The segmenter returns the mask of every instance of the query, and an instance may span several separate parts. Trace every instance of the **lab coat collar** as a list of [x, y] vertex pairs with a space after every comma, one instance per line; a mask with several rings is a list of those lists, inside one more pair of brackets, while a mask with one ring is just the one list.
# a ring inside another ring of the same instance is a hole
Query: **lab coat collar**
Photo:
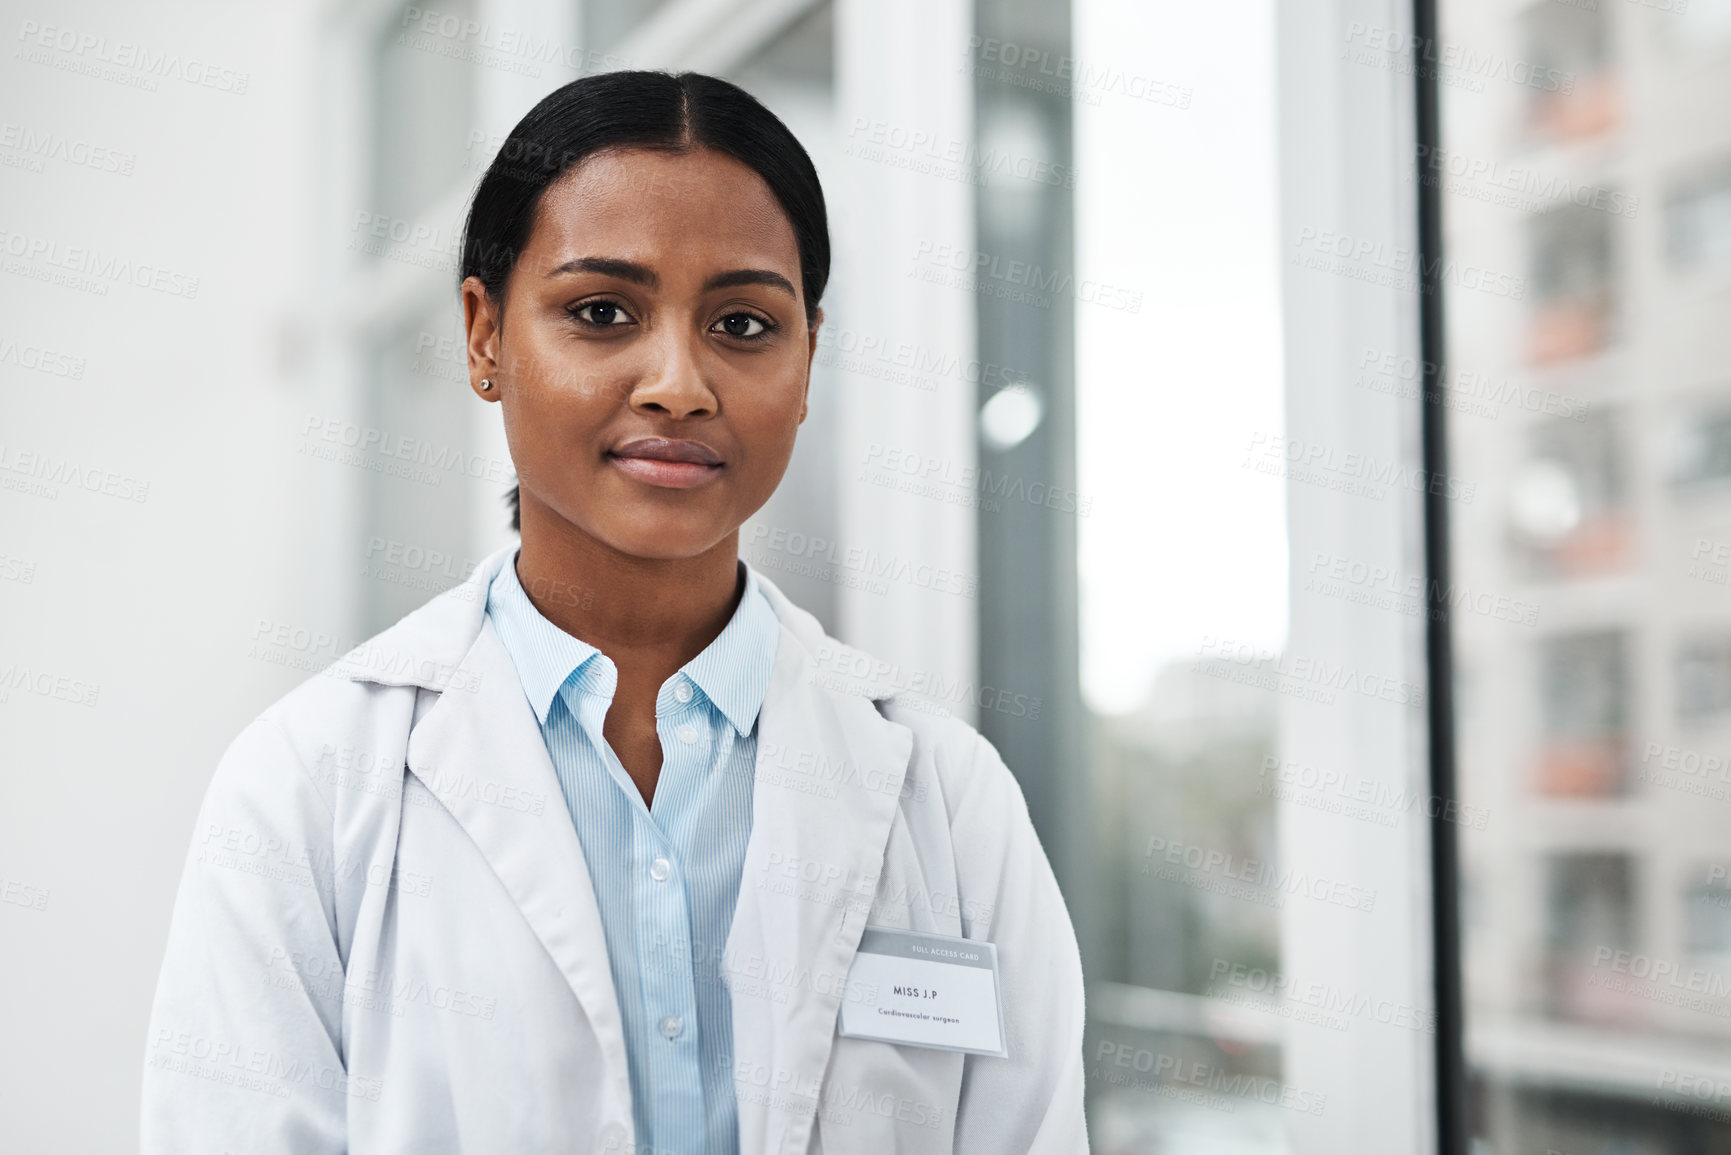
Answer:
[[[875, 890], [913, 744], [912, 731], [883, 717], [873, 702], [893, 692], [880, 678], [884, 667], [828, 637], [814, 616], [792, 604], [770, 580], [755, 574], [781, 626], [768, 690], [760, 715], [752, 822], [735, 915], [723, 953], [734, 1009], [736, 1075], [774, 1077], [777, 1095], [742, 1096], [738, 1106], [740, 1149], [796, 1155], [807, 1150], [845, 983]], [[559, 968], [597, 1032], [603, 1050], [615, 1121], [631, 1128], [630, 1092], [621, 1020], [591, 879], [535, 716], [506, 649], [485, 613], [487, 585], [517, 549], [514, 544], [487, 557], [468, 579], [348, 654], [326, 673], [361, 681], [439, 691], [409, 739], [408, 766], [468, 833]]]
[[456, 682], [454, 675], [481, 632], [489, 583], [518, 549], [515, 543], [501, 548], [481, 561], [464, 582], [427, 602], [384, 631], [351, 650], [325, 671], [329, 675], [390, 686], [414, 686], [441, 692], [449, 688], [473, 689], [471, 678]]
[[[370, 640], [353, 649], [326, 670], [326, 674], [384, 685], [415, 686], [439, 692], [449, 688], [473, 689], [473, 678], [456, 679], [457, 669], [481, 632], [490, 582], [515, 555], [518, 545], [513, 542], [483, 559], [464, 582], [428, 602]], [[815, 616], [790, 601], [769, 578], [741, 558], [749, 578], [764, 594], [780, 623], [815, 661], [812, 675], [830, 689], [856, 697], [881, 701], [897, 692], [891, 668], [828, 636]], [[826, 675], [822, 667], [845, 672], [845, 677]]]

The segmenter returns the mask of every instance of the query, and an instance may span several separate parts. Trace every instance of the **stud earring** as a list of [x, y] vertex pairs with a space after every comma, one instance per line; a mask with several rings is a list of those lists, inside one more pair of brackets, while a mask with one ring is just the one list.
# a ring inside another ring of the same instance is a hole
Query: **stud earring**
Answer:
[[493, 388], [493, 384], [490, 379], [482, 379], [480, 383], [480, 387], [483, 392], [489, 391]]

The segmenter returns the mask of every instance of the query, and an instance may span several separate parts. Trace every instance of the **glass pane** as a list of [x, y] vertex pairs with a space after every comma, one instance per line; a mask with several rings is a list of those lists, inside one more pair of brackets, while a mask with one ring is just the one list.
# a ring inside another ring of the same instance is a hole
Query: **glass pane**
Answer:
[[[368, 235], [401, 242], [407, 236], [425, 237], [432, 222], [416, 220], [417, 213], [470, 177], [468, 145], [473, 125], [476, 64], [463, 38], [464, 25], [475, 20], [475, 0], [448, 0], [436, 12], [418, 4], [402, 3], [394, 17], [384, 24], [373, 47], [373, 145], [370, 150], [373, 225], [383, 222], [384, 230]], [[370, 243], [365, 250], [377, 254], [384, 246]]]
[[1680, 185], [1669, 204], [1666, 219], [1668, 234], [1668, 256], [1677, 269], [1687, 271], [1722, 269], [1731, 263], [1731, 170], [1720, 170], [1695, 181]]
[[[1186, 6], [1074, 0], [1074, 41], [1038, 38], [1036, 22], [1005, 4], [992, 25], [981, 10], [976, 70], [982, 152], [1015, 155], [1046, 135], [1066, 146], [1073, 131], [1074, 194], [988, 179], [980, 190], [980, 252], [1075, 274], [1074, 371], [1051, 356], [1071, 335], [1040, 307], [981, 293], [981, 358], [1026, 368], [1045, 396], [1045, 419], [1010, 450], [982, 430], [981, 466], [1073, 488], [1082, 496], [1074, 516], [982, 511], [982, 668], [991, 681], [994, 651], [1034, 650], [1042, 623], [1068, 610], [1079, 620], [1077, 749], [1087, 752], [1093, 806], [1061, 833], [1073, 882], [1066, 894], [1084, 943], [1090, 1014], [1085, 1050], [1091, 1138], [1095, 1152], [1242, 1155], [1291, 1151], [1295, 1106], [1311, 1089], [1291, 1086], [1279, 1020], [1262, 1005], [1281, 964], [1284, 861], [1276, 834], [1279, 693], [1244, 677], [1239, 650], [1279, 669], [1286, 638], [1288, 565], [1284, 481], [1247, 465], [1247, 450], [1284, 431], [1274, 132], [1274, 5]], [[993, 736], [1013, 766], [1041, 765], [1049, 755], [1001, 719]], [[1038, 576], [1046, 555], [1074, 556], [1075, 584]], [[1054, 795], [1074, 793], [1080, 769], [1059, 751]], [[1051, 246], [1073, 212], [1074, 252]], [[1014, 673], [1025, 680], [1056, 664], [1045, 654]], [[1225, 972], [1261, 976], [1254, 990], [1221, 981]], [[1008, 391], [982, 391], [983, 418]], [[1229, 100], [1213, 81], [1234, 76]]]
[[607, 53], [622, 43], [666, 4], [668, 0], [582, 0], [582, 20], [583, 40], [586, 50], [591, 53]]
[[1454, 563], [1451, 595], [1459, 709], [1457, 739], [1463, 811], [1484, 819], [1459, 826], [1465, 903], [1463, 957], [1476, 1152], [1702, 1152], [1731, 1150], [1731, 785], [1725, 777], [1731, 730], [1731, 390], [1725, 338], [1731, 242], [1730, 6], [1717, 0], [1640, 4], [1446, 0], [1441, 9], [1442, 147], [1433, 167], [1442, 183], [1446, 263], [1505, 271], [1522, 290], [1502, 296], [1451, 290], [1446, 299], [1449, 466], [1492, 498], [1451, 509]]

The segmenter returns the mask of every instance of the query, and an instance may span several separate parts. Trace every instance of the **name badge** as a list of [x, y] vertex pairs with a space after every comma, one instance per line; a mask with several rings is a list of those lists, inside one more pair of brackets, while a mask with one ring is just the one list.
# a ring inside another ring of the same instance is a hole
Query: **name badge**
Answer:
[[867, 926], [846, 982], [850, 997], [842, 1002], [838, 1032], [840, 1036], [1006, 1057], [995, 944], [950, 936]]

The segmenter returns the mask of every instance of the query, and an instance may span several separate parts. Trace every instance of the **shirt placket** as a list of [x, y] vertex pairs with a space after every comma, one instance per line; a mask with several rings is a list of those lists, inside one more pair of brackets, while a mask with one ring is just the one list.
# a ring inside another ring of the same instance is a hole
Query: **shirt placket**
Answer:
[[[737, 1109], [733, 1086], [734, 1063], [731, 1006], [722, 984], [721, 954], [729, 918], [711, 915], [698, 954], [691, 967], [695, 985], [715, 993], [705, 1008], [702, 1034], [699, 1041], [701, 1070], [705, 1085], [708, 1150], [737, 1152]], [[716, 792], [724, 788], [717, 778], [732, 762], [737, 734], [731, 723], [718, 716], [710, 731], [717, 739], [706, 760], [707, 778], [693, 791], [694, 804], [708, 809], [717, 806]], [[727, 904], [725, 915], [731, 915], [733, 905]]]
[[677, 966], [659, 969], [646, 1005], [653, 1037], [665, 1040], [666, 1046], [652, 1046], [654, 1075], [659, 1085], [674, 1090], [664, 1105], [673, 1133], [691, 1137], [689, 1151], [702, 1152], [705, 1119], [700, 1027], [693, 961], [692, 921], [688, 907], [689, 888], [681, 855], [675, 854], [666, 830], [679, 828], [683, 809], [692, 803], [691, 786], [709, 762], [711, 728], [687, 677], [677, 674], [669, 691], [659, 696], [656, 725], [663, 756], [652, 814], [660, 813], [662, 822], [650, 821], [658, 845], [648, 865], [649, 886], [655, 890], [657, 938], [676, 945]]
[[[686, 882], [677, 853], [602, 732], [612, 694], [585, 698], [582, 718], [593, 746], [600, 752], [617, 787], [627, 796], [631, 825], [627, 886], [633, 907], [637, 957], [649, 964], [639, 967], [641, 1010], [649, 1080], [649, 1114], [653, 1135], [639, 1138], [645, 1150], [703, 1153], [704, 1111], [696, 995], [693, 974]], [[693, 710], [685, 709], [675, 718], [656, 718], [663, 756], [656, 796], [661, 797], [664, 784], [689, 778], [693, 758], [704, 758], [709, 744]]]

